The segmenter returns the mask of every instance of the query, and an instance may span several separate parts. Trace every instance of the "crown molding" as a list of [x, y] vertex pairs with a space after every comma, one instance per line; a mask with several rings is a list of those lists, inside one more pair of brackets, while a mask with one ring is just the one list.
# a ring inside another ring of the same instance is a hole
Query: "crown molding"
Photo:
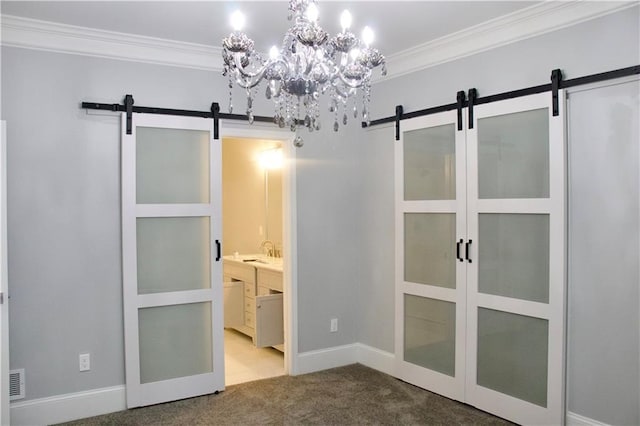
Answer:
[[[389, 73], [386, 77], [374, 78], [374, 83], [385, 81], [441, 64], [563, 28], [638, 5], [638, 1], [613, 2], [577, 0], [573, 1], [548, 0], [543, 2], [405, 50], [387, 57]], [[222, 71], [221, 48], [204, 45], [69, 25], [9, 15], [1, 15], [1, 44], [7, 46], [82, 55], [220, 72]]]
[[125, 33], [109, 31], [63, 24], [9, 15], [1, 15], [1, 45], [7, 46], [64, 53], [147, 63], [222, 72], [221, 48]]
[[543, 2], [488, 21], [388, 56], [387, 60], [388, 76], [379, 78], [375, 78], [373, 82], [381, 82], [462, 58], [567, 27], [638, 5], [638, 1], [599, 1], [577, 0], [572, 1], [548, 0]]

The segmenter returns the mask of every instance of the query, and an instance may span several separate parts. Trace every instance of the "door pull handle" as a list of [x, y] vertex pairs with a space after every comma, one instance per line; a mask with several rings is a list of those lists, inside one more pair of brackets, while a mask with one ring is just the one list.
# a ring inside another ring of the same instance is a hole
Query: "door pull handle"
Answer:
[[472, 259], [470, 257], [470, 245], [472, 244], [472, 240], [468, 240], [468, 241], [465, 245], [465, 254], [466, 260], [470, 263], [472, 263]]
[[221, 257], [221, 244], [219, 240], [215, 240], [216, 248], [217, 252], [215, 261], [217, 262], [220, 261]]
[[461, 244], [462, 244], [464, 240], [462, 239], [461, 239], [457, 242], [456, 243], [456, 257], [460, 262], [464, 262], [464, 260], [461, 256], [460, 252]]

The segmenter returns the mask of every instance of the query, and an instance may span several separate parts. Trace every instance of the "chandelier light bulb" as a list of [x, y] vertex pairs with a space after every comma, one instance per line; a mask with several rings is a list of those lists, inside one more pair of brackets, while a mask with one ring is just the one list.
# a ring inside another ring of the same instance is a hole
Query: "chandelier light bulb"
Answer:
[[279, 54], [279, 49], [275, 45], [271, 47], [269, 51], [269, 56], [271, 60], [274, 60], [278, 58]]
[[340, 20], [341, 25], [342, 29], [346, 31], [351, 25], [352, 21], [352, 16], [348, 10], [344, 10], [341, 15]]
[[245, 24], [245, 17], [244, 15], [240, 10], [236, 10], [231, 16], [230, 18], [230, 22], [232, 27], [234, 31], [241, 31], [243, 28]]
[[317, 20], [319, 15], [319, 11], [316, 5], [317, 4], [312, 3], [308, 5], [308, 6], [305, 14], [309, 21], [314, 22]]
[[360, 49], [356, 48], [353, 48], [349, 53], [351, 58], [354, 60], [356, 60], [360, 54], [361, 53]]
[[372, 29], [368, 26], [365, 26], [362, 32], [362, 39], [366, 46], [368, 47], [373, 43], [374, 37], [374, 33]]

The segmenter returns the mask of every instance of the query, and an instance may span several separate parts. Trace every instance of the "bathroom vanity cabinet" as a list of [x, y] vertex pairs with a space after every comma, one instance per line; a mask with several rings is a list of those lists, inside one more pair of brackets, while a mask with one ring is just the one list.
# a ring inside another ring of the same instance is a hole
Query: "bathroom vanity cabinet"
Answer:
[[256, 262], [245, 262], [241, 259], [236, 259], [231, 256], [224, 256], [223, 261], [223, 266], [225, 301], [224, 305], [225, 313], [225, 327], [235, 329], [251, 337], [256, 347], [264, 347], [273, 346], [280, 350], [284, 341], [283, 302], [283, 290], [282, 269], [280, 265], [267, 264]]

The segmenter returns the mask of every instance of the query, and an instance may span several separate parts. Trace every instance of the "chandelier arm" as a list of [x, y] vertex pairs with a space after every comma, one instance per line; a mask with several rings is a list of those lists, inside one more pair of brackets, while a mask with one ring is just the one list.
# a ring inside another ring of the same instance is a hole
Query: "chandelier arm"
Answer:
[[246, 81], [236, 78], [235, 81], [238, 86], [244, 89], [250, 89], [258, 85], [262, 80], [263, 79], [258, 79], [254, 81], [253, 79], [249, 79]]
[[335, 88], [336, 93], [342, 98], [345, 99], [347, 99], [349, 95], [345, 92], [340, 89], [342, 88], [336, 87]]
[[274, 60], [266, 61], [262, 67], [255, 72], [248, 72], [242, 65], [242, 60], [238, 57], [234, 57], [234, 64], [238, 74], [249, 81], [244, 81], [236, 79], [236, 82], [245, 89], [254, 87], [262, 81], [267, 70], [274, 67], [277, 63], [282, 63], [286, 69], [288, 74], [289, 69], [289, 65], [283, 58], [278, 58]]
[[336, 74], [340, 81], [350, 88], [355, 89], [361, 88], [366, 80], [366, 78], [363, 78], [354, 82], [351, 81], [344, 76], [342, 72], [339, 72]]
[[255, 72], [253, 73], [249, 72], [243, 67], [242, 62], [240, 55], [234, 55], [234, 64], [239, 73], [242, 77], [252, 79], [256, 78], [260, 81], [269, 65], [269, 62], [266, 63]]

